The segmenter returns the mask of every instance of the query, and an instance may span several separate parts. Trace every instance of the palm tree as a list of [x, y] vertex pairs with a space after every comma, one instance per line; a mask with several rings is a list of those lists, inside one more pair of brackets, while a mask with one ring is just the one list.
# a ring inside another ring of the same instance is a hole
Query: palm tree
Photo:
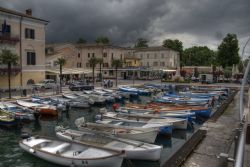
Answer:
[[102, 82], [102, 71], [103, 59], [101, 58], [98, 59], [99, 67], [99, 77], [101, 84]]
[[123, 62], [121, 61], [123, 60], [117, 59], [113, 59], [112, 62], [112, 67], [114, 67], [116, 72], [116, 88], [117, 86], [117, 79], [118, 81], [117, 74], [118, 68], [122, 67]]
[[100, 62], [99, 61], [97, 58], [93, 57], [91, 59], [90, 58], [88, 62], [90, 66], [91, 68], [92, 66], [92, 72], [93, 86], [95, 83], [95, 78], [94, 73], [96, 65]]
[[19, 57], [15, 54], [11, 53], [11, 51], [9, 50], [4, 49], [0, 55], [0, 63], [2, 64], [6, 64], [8, 67], [8, 82], [9, 96], [10, 100], [11, 98], [11, 79], [10, 81], [11, 73], [11, 66], [12, 64], [15, 65], [17, 64]]
[[62, 68], [66, 63], [66, 62], [65, 58], [61, 57], [62, 58], [59, 58], [56, 60], [56, 64], [60, 66], [60, 77], [59, 75], [60, 79], [60, 93], [62, 93]]

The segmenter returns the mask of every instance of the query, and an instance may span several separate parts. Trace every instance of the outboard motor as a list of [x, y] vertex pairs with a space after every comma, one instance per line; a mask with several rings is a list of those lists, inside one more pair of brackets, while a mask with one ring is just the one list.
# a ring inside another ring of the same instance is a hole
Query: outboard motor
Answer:
[[26, 139], [31, 137], [31, 134], [27, 132], [22, 132], [21, 136], [20, 134], [21, 139]]

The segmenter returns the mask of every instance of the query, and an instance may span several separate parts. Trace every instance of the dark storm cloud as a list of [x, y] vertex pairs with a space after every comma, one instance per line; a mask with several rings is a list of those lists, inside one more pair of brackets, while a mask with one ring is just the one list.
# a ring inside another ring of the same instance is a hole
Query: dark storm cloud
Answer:
[[151, 44], [160, 44], [166, 38], [178, 38], [183, 41], [185, 46], [200, 45], [208, 45], [215, 49], [227, 33], [236, 33], [240, 39], [241, 45], [246, 39], [250, 35], [249, 31], [250, 25], [250, 19], [249, 15], [250, 4], [249, 0], [194, 0], [7, 0], [0, 0], [1, 6], [17, 10], [23, 11], [28, 8], [32, 8], [35, 16], [50, 20], [47, 30], [47, 42], [57, 42], [74, 41], [81, 37], [93, 42], [95, 38], [102, 35], [107, 36], [116, 44], [132, 44], [139, 37], [144, 37], [151, 41]]

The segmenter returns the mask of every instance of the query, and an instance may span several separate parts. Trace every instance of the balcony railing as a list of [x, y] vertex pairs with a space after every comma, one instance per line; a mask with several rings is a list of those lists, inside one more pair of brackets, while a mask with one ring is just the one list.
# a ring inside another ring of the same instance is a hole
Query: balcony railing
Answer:
[[17, 44], [16, 43], [20, 41], [19, 37], [17, 36], [13, 36], [10, 34], [0, 34], [0, 43]]
[[[17, 74], [21, 72], [21, 70], [20, 66], [14, 66], [12, 67], [11, 68], [11, 74], [12, 76], [16, 76]], [[0, 76], [7, 76], [8, 74], [8, 69], [9, 68], [5, 67], [0, 66]]]

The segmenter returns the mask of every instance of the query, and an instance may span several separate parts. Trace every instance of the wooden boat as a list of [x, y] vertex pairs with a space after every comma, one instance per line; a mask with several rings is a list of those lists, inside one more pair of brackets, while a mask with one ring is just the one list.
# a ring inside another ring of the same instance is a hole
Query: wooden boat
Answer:
[[206, 117], [204, 118], [209, 118], [211, 116], [212, 112], [212, 108], [210, 107], [198, 106], [180, 105], [175, 105], [163, 103], [150, 103], [146, 105], [131, 104], [127, 104], [126, 106], [127, 108], [142, 109], [151, 110], [157, 112], [162, 112], [183, 111], [187, 111], [194, 112], [197, 116]]
[[40, 104], [26, 101], [20, 100], [15, 101], [18, 102], [16, 103], [22, 106], [30, 108], [36, 111], [40, 111], [38, 112], [42, 115], [49, 115], [54, 116], [58, 115], [58, 113], [56, 107], [54, 106], [44, 104]]
[[11, 113], [15, 116], [15, 119], [23, 121], [33, 121], [35, 119], [34, 116], [34, 111], [17, 105], [12, 103], [6, 102], [0, 102], [0, 109], [7, 111]]
[[104, 148], [106, 148], [119, 151], [125, 151], [125, 154], [126, 158], [130, 159], [145, 160], [151, 160], [155, 161], [160, 159], [161, 152], [162, 148], [162, 146], [154, 145], [138, 141], [119, 138], [106, 135], [98, 133], [90, 132], [85, 132], [68, 129], [57, 128], [55, 129], [59, 129], [56, 133], [57, 137], [64, 140], [71, 141], [79, 142], [79, 144], [84, 144], [92, 146], [98, 146]]
[[130, 127], [149, 128], [159, 128], [160, 131], [158, 132], [161, 134], [167, 135], [171, 135], [172, 133], [173, 128], [173, 124], [168, 122], [158, 123], [153, 123], [138, 121], [125, 120], [107, 119], [103, 119], [101, 120], [97, 120], [96, 123], [103, 124], [108, 124], [113, 126], [124, 127]]
[[166, 118], [162, 117], [153, 115], [139, 114], [135, 114], [121, 113], [109, 112], [104, 113], [106, 114], [101, 114], [101, 117], [122, 120], [136, 121], [148, 123], [159, 124], [169, 123], [173, 124], [173, 128], [176, 129], [187, 129], [187, 126], [188, 120], [186, 119], [177, 118], [165, 117]]
[[114, 150], [86, 145], [82, 144], [74, 143], [70, 142], [70, 143], [62, 141], [48, 139], [46, 138], [42, 138], [30, 137], [19, 142], [19, 146], [25, 151], [37, 157], [42, 159], [59, 165], [73, 167], [71, 166], [84, 167], [97, 167], [101, 166], [120, 167], [123, 161], [122, 153]]
[[16, 121], [13, 114], [11, 114], [11, 113], [0, 109], [0, 126], [14, 126], [16, 125]]
[[76, 118], [75, 124], [79, 130], [84, 131], [91, 131], [97, 133], [101, 133], [116, 137], [129, 139], [134, 140], [136, 140], [149, 143], [154, 143], [156, 138], [159, 131], [159, 129], [157, 128], [141, 128], [121, 127], [117, 127], [110, 125], [104, 124], [90, 123], [86, 123], [84, 119], [85, 118], [78, 118], [77, 120]]

